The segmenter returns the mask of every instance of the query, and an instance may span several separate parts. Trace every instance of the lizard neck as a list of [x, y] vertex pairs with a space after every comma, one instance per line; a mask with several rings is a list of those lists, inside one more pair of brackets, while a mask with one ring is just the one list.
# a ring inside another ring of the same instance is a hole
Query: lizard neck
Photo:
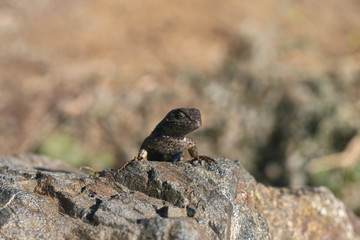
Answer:
[[159, 125], [153, 130], [153, 131], [151, 135], [158, 136], [166, 136], [180, 138], [184, 138], [187, 133], [186, 133], [175, 131], [170, 127], [169, 128]]

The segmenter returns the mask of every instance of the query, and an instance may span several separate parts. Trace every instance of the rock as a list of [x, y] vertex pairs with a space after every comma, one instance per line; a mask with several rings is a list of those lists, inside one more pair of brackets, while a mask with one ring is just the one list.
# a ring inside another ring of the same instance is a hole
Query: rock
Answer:
[[272, 239], [359, 239], [359, 235], [356, 234], [356, 228], [354, 218], [356, 216], [351, 216], [342, 202], [335, 198], [331, 192], [326, 187], [293, 189], [283, 188], [276, 188], [266, 187], [258, 183], [257, 190], [257, 205], [261, 211], [263, 216], [269, 224], [269, 229]]
[[204, 230], [208, 239], [269, 239], [269, 236], [266, 223], [255, 205], [255, 197], [254, 193], [256, 184], [254, 179], [243, 167], [239, 161], [234, 162], [228, 159], [218, 159], [215, 164], [209, 164], [205, 162], [200, 162], [195, 166], [186, 162], [173, 163], [157, 162], [136, 162], [128, 166], [126, 170], [116, 174], [114, 178], [116, 182], [123, 184], [130, 189], [139, 191], [149, 196], [157, 199], [161, 199], [179, 208], [187, 209], [187, 217], [196, 219], [199, 226]]
[[[11, 165], [15, 168], [13, 165], [19, 165], [19, 168], [23, 168], [26, 167], [38, 170], [42, 170], [44, 169], [48, 171], [65, 172], [81, 173], [83, 173], [78, 170], [71, 167], [62, 162], [45, 156], [28, 153], [26, 154], [18, 154], [11, 156], [7, 156], [4, 160], [12, 163]], [[0, 154], [0, 160], [2, 160], [2, 156]]]
[[[216, 163], [209, 163], [202, 161], [192, 164], [188, 162], [133, 162], [121, 171], [107, 171], [97, 177], [71, 171], [49, 169], [45, 166], [54, 166], [51, 159], [34, 156], [21, 155], [9, 157], [0, 156], [0, 239], [182, 239], [322, 239], [359, 239], [353, 227], [359, 222], [357, 217], [348, 212], [344, 205], [327, 190], [323, 188], [307, 189], [278, 189], [257, 184], [253, 177], [245, 170], [240, 161], [232, 161], [228, 159], [216, 159]], [[45, 164], [41, 167], [30, 166], [28, 157], [34, 162], [38, 157]]]

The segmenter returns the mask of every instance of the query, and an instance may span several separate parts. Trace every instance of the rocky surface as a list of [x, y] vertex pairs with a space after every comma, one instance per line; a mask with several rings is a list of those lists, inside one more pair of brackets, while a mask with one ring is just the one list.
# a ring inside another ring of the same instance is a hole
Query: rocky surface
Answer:
[[258, 184], [256, 196], [259, 199], [257, 204], [263, 216], [269, 224], [270, 235], [275, 239], [358, 239], [354, 231], [357, 231], [359, 222], [357, 218], [352, 219], [353, 216], [347, 210], [342, 202], [335, 198], [329, 190], [325, 187], [313, 188], [290, 189], [286, 188], [274, 188], [268, 187]]
[[[244, 169], [240, 161], [232, 161], [228, 159], [216, 159], [216, 163], [199, 162], [192, 164], [188, 162], [171, 163], [167, 162], [133, 162], [121, 171], [105, 171], [99, 176], [92, 176], [66, 170], [48, 158], [37, 157], [33, 155], [20, 155], [11, 157], [0, 156], [0, 239], [7, 239], [360, 239], [356, 234], [359, 220], [345, 209], [343, 204], [324, 188], [308, 189], [278, 189], [257, 184], [253, 177]], [[55, 164], [60, 170], [54, 169]]]

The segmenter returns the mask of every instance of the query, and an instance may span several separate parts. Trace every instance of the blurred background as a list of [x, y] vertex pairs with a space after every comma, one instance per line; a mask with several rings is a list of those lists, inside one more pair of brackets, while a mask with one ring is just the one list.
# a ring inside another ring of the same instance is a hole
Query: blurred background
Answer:
[[316, 1], [304, 0], [266, 0], [252, 1], [184, 0], [180, 1], [160, 0], [145, 1], [102, 0], [0, 0], [0, 154], [31, 152], [47, 155], [77, 167], [85, 165], [98, 170], [109, 167], [118, 168], [136, 155], [143, 140], [168, 111], [177, 107], [196, 107], [202, 111], [203, 127], [189, 135], [197, 142], [200, 154], [241, 160], [258, 181], [275, 186], [311, 186], [326, 185], [353, 210], [360, 214], [360, 4], [357, 0], [338, 0]]

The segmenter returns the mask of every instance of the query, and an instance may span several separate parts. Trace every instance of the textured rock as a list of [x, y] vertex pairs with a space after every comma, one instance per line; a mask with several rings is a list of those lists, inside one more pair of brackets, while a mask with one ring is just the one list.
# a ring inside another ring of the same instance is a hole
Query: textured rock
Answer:
[[170, 163], [145, 161], [132, 163], [120, 172], [108, 171], [97, 177], [63, 170], [47, 169], [46, 166], [54, 166], [50, 159], [33, 156], [21, 155], [13, 157], [0, 157], [0, 239], [19, 239], [271, 239], [357, 239], [353, 225], [359, 221], [356, 217], [348, 213], [342, 203], [325, 189], [277, 189], [257, 184], [242, 166], [240, 162], [226, 159], [216, 159], [216, 163], [198, 162], [193, 165], [187, 162]]
[[136, 162], [128, 166], [127, 170], [116, 174], [115, 181], [126, 186], [130, 189], [140, 191], [149, 196], [166, 201], [179, 208], [186, 209], [188, 217], [196, 219], [200, 227], [205, 230], [208, 239], [269, 239], [266, 222], [260, 214], [255, 205], [255, 198], [254, 194], [255, 186], [255, 181], [242, 166], [239, 161], [234, 162], [227, 159], [218, 159], [215, 164], [209, 164], [205, 162], [200, 162], [195, 166], [186, 162], [171, 163], [159, 162]]
[[356, 217], [350, 215], [342, 202], [335, 198], [331, 192], [325, 187], [303, 189], [271, 188], [258, 184], [256, 197], [258, 198], [257, 206], [261, 209], [262, 215], [269, 223], [269, 228], [272, 239], [358, 239], [355, 229]]

